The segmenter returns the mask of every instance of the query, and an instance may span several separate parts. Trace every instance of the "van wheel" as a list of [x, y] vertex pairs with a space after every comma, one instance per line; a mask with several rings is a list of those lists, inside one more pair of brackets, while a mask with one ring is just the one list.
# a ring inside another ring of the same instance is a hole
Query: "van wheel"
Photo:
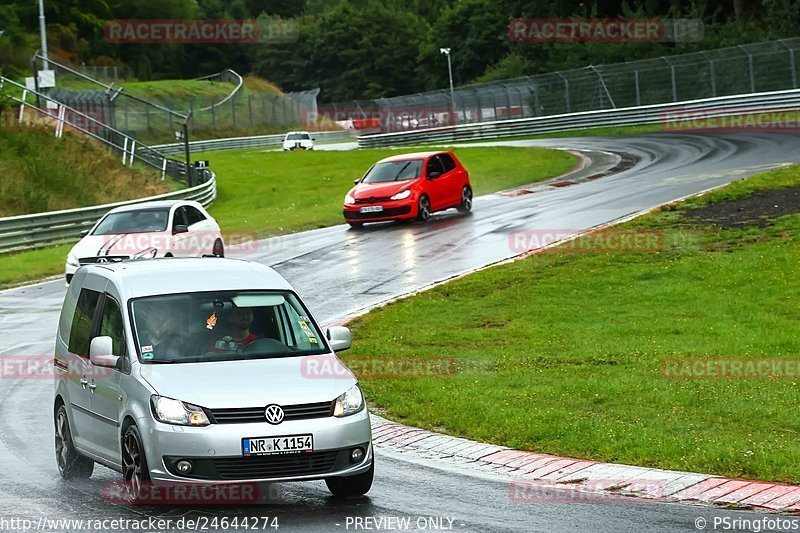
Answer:
[[62, 404], [58, 410], [55, 419], [55, 448], [57, 464], [60, 475], [65, 479], [69, 480], [74, 479], [87, 479], [92, 475], [95, 462], [79, 454], [76, 450], [72, 441], [66, 409]]
[[324, 479], [328, 488], [333, 495], [338, 497], [359, 496], [366, 494], [371, 488], [374, 477], [374, 457], [372, 463], [367, 472], [353, 476], [343, 477], [335, 477]]
[[351, 228], [355, 229], [359, 229], [363, 227], [363, 223], [359, 222], [348, 222]]
[[467, 184], [462, 188], [461, 203], [457, 207], [458, 211], [462, 213], [466, 213], [470, 212], [472, 208], [473, 194], [471, 189]]
[[126, 498], [132, 503], [137, 503], [141, 502], [144, 491], [143, 487], [149, 482], [149, 470], [147, 464], [141, 439], [137, 428], [134, 424], [127, 428], [123, 437], [122, 455], [123, 469], [123, 476]]

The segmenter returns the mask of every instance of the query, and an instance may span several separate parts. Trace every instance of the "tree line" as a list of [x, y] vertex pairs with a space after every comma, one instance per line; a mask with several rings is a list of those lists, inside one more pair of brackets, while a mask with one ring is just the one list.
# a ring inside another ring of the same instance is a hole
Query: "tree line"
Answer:
[[[454, 83], [461, 85], [607, 63], [635, 60], [799, 35], [800, 0], [646, 0], [638, 3], [625, 0], [597, 0], [580, 2], [560, 0], [276, 0], [44, 0], [50, 53], [73, 64], [125, 66], [137, 79], [190, 78], [232, 68], [241, 73], [256, 73], [289, 91], [320, 87], [322, 102], [380, 98], [444, 88], [448, 85], [447, 59], [438, 52], [441, 47], [451, 48]], [[516, 18], [689, 18], [703, 20], [703, 39], [691, 42], [614, 43], [608, 42], [562, 43], [537, 43], [511, 42], [508, 33], [509, 19]], [[104, 21], [115, 19], [254, 19], [259, 16], [290, 20], [297, 28], [297, 40], [285, 43], [139, 44], [106, 42], [103, 32]], [[34, 0], [0, 0], [0, 67], [6, 75], [18, 77], [29, 73], [31, 53], [38, 48], [38, 2]]]

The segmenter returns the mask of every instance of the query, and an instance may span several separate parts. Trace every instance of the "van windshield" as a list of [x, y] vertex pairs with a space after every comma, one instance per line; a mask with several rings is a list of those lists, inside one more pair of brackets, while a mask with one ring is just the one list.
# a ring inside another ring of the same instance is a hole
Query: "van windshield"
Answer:
[[175, 363], [206, 362], [314, 355], [328, 352], [325, 341], [298, 298], [291, 291], [225, 291], [156, 296], [134, 299], [131, 303], [131, 320], [138, 352], [142, 363]]

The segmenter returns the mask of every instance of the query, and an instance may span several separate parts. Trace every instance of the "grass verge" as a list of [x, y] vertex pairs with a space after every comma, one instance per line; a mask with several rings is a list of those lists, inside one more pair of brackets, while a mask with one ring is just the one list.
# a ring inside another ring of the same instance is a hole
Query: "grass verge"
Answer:
[[[691, 365], [712, 358], [741, 358], [755, 362], [773, 357], [790, 369], [800, 361], [797, 309], [800, 298], [796, 277], [800, 256], [800, 214], [782, 215], [762, 230], [746, 221], [734, 227], [688, 215], [714, 202], [734, 213], [754, 191], [800, 185], [800, 167], [791, 167], [761, 174], [611, 229], [573, 245], [480, 272], [369, 313], [352, 323], [355, 345], [343, 358], [360, 368], [373, 358], [458, 360], [458, 370], [439, 377], [361, 376], [368, 398], [393, 419], [470, 438], [545, 453], [660, 468], [706, 472], [726, 476], [800, 483], [800, 422], [795, 414], [800, 398], [797, 373], [781, 379], [667, 379], [664, 369], [677, 357]], [[605, 234], [627, 230], [664, 236], [654, 250], [588, 249]]]
[[50, 276], [64, 273], [65, 259], [73, 244], [65, 244], [41, 249], [0, 255], [0, 289], [20, 284], [27, 281], [40, 279]]
[[[264, 236], [295, 232], [343, 223], [341, 211], [344, 194], [352, 187], [354, 179], [360, 177], [376, 160], [399, 153], [389, 149], [346, 151], [277, 152], [258, 149], [203, 153], [197, 158], [208, 159], [218, 178], [218, 196], [210, 211], [222, 227], [230, 230], [257, 231]], [[484, 194], [546, 179], [566, 172], [576, 164], [576, 157], [566, 152], [536, 148], [476, 147], [456, 149], [457, 155], [469, 172], [476, 195]]]
[[[54, 139], [51, 131], [3, 129], [0, 135], [0, 217], [104, 204], [168, 192], [179, 187], [176, 182], [162, 181], [158, 175], [139, 165], [133, 168], [121, 166], [117, 158], [98, 143], [68, 133], [60, 140]], [[0, 288], [62, 272], [65, 258], [70, 246], [66, 245], [39, 250], [0, 255]]]
[[0, 137], [0, 217], [10, 216], [95, 205], [164, 193], [174, 189], [175, 185], [168, 181], [162, 181], [156, 173], [139, 165], [133, 168], [121, 166], [117, 157], [96, 141], [68, 133], [60, 140], [54, 139], [52, 131], [24, 129], [1, 129]]

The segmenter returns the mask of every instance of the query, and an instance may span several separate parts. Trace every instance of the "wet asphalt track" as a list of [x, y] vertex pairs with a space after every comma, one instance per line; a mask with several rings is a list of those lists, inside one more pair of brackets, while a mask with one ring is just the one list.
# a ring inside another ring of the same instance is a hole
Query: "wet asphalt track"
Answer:
[[[342, 225], [264, 241], [242, 256], [272, 265], [292, 283], [322, 322], [332, 322], [360, 309], [516, 254], [508, 235], [519, 230], [583, 230], [770, 168], [800, 161], [800, 134], [649, 135], [625, 138], [578, 138], [565, 140], [509, 141], [501, 144], [543, 146], [588, 151], [598, 162], [583, 173], [609, 168], [609, 157], [595, 152], [627, 152], [636, 160], [631, 168], [603, 178], [567, 187], [549, 188], [521, 196], [491, 195], [477, 198], [470, 217], [449, 212], [438, 215], [427, 225], [382, 224], [354, 231]], [[281, 530], [326, 531], [347, 530], [347, 517], [384, 516], [425, 517], [451, 517], [454, 531], [658, 531], [695, 530], [696, 517], [757, 518], [761, 514], [673, 504], [611, 501], [598, 496], [585, 503], [518, 503], [509, 499], [507, 478], [490, 476], [379, 447], [375, 485], [367, 497], [343, 503], [330, 498], [323, 483], [278, 484], [271, 504], [244, 508], [183, 508], [111, 506], [103, 501], [103, 484], [118, 478], [116, 473], [98, 466], [88, 482], [68, 484], [59, 480], [54, 459], [51, 415], [52, 380], [4, 380], [0, 381], [0, 518], [23, 517], [38, 523], [39, 517], [88, 519], [134, 517], [278, 516]], [[51, 354], [55, 329], [64, 289], [62, 280], [0, 292], [0, 356]]]

